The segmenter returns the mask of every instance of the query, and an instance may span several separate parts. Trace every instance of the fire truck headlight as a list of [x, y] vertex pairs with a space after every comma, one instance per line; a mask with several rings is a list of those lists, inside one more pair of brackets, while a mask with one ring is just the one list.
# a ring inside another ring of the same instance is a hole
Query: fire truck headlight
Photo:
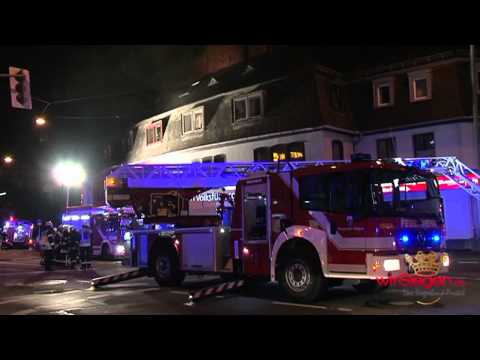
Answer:
[[392, 271], [396, 271], [400, 270], [400, 263], [399, 259], [386, 259], [388, 260], [384, 260], [384, 264], [383, 264], [385, 271], [389, 271], [388, 272]]
[[125, 254], [125, 246], [123, 245], [116, 245], [115, 250], [116, 254], [120, 256]]
[[445, 267], [449, 267], [450, 263], [449, 255], [447, 254], [443, 254], [441, 258], [442, 262], [442, 265]]

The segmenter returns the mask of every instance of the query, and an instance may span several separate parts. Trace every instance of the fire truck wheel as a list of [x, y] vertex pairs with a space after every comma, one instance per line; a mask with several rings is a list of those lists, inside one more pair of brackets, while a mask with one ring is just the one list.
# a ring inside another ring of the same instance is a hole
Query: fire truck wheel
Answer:
[[297, 255], [285, 260], [285, 263], [280, 266], [280, 282], [281, 286], [288, 296], [298, 302], [307, 303], [315, 301], [320, 296], [326, 293], [328, 284], [321, 271], [321, 269], [317, 262], [309, 256], [305, 255]]
[[176, 286], [180, 285], [183, 281], [185, 277], [185, 273], [179, 270], [178, 256], [173, 252], [164, 250], [160, 250], [155, 253], [153, 261], [153, 270], [155, 279], [160, 286]]

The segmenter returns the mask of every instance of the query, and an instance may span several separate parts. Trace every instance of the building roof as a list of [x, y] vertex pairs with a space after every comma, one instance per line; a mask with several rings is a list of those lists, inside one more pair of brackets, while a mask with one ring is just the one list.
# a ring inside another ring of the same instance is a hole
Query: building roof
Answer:
[[162, 96], [157, 100], [157, 112], [161, 113], [204, 99], [220, 94], [257, 84], [284, 76], [294, 70], [308, 69], [310, 65], [309, 60], [268, 54], [254, 59], [247, 62], [242, 62], [208, 75], [191, 83], [180, 86], [169, 93]]

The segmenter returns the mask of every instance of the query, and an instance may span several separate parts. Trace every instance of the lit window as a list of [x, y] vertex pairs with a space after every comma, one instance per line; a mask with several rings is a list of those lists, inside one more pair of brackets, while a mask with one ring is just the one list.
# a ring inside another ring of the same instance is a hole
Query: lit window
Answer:
[[408, 74], [409, 79], [410, 95], [410, 101], [413, 102], [428, 100], [432, 98], [431, 91], [431, 70], [422, 70], [414, 72]]
[[393, 78], [387, 78], [385, 79], [381, 79], [373, 81], [374, 97], [374, 107], [378, 108], [381, 107], [394, 106], [394, 83]]
[[182, 134], [184, 135], [189, 133], [194, 132], [202, 131], [204, 126], [204, 112], [203, 107], [201, 107], [182, 114]]
[[258, 92], [244, 97], [237, 98], [233, 100], [233, 122], [244, 120], [251, 118], [263, 117], [263, 92]]
[[146, 144], [149, 145], [162, 141], [162, 122], [161, 120], [157, 120], [149, 125], [146, 129]]
[[287, 146], [284, 144], [280, 144], [282, 145], [278, 145], [274, 146], [271, 148], [272, 160], [276, 162], [279, 161], [283, 161], [287, 160]]
[[298, 161], [304, 161], [305, 159], [305, 150], [304, 143], [302, 142], [297, 142], [289, 144], [288, 145], [288, 158], [289, 160]]

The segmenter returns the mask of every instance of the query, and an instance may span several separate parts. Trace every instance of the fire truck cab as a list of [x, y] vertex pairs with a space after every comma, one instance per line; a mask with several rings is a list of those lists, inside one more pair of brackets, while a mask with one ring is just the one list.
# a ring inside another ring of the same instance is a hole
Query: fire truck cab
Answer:
[[[151, 178], [143, 184], [139, 178], [118, 178], [106, 181], [106, 190], [110, 205], [127, 200], [133, 207], [141, 220], [139, 224], [127, 234], [131, 265], [146, 269], [161, 285], [182, 283], [185, 274], [213, 273], [229, 276], [263, 279], [278, 283], [293, 300], [309, 303], [345, 279], [358, 280], [358, 290], [373, 290], [377, 285], [376, 278], [410, 272], [404, 255], [425, 251], [436, 252], [441, 262], [441, 273], [448, 270], [449, 258], [445, 251], [443, 202], [440, 196], [438, 183], [433, 173], [382, 161], [355, 161], [351, 163], [296, 164], [289, 169], [275, 164], [264, 164], [263, 171], [252, 171], [237, 178], [234, 196], [221, 190], [216, 205], [217, 215], [190, 215], [192, 199], [215, 188], [214, 181], [208, 181], [212, 186], [206, 188], [207, 181], [180, 181], [176, 178], [164, 179], [164, 188], [153, 188]], [[192, 164], [191, 166], [211, 167], [209, 171], [214, 172], [215, 164]], [[222, 180], [236, 172], [224, 169]], [[172, 224], [169, 230], [161, 229], [160, 224]], [[172, 180], [181, 185], [176, 189], [171, 186]], [[112, 175], [122, 177], [122, 170]]]

